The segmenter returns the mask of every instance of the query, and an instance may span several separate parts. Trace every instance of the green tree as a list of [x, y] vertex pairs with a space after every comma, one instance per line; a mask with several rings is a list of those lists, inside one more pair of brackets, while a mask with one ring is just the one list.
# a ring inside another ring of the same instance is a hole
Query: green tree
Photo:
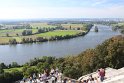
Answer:
[[0, 68], [3, 69], [7, 68], [7, 67], [4, 63], [0, 63]]
[[15, 68], [13, 67], [19, 67], [19, 64], [16, 62], [12, 62], [11, 67]]
[[9, 37], [9, 35], [10, 34], [6, 33], [6, 36]]
[[12, 39], [14, 38], [10, 39], [9, 38], [9, 43], [12, 44], [17, 44], [17, 43], [16, 39]]
[[0, 70], [0, 74], [4, 73], [4, 71], [1, 67]]

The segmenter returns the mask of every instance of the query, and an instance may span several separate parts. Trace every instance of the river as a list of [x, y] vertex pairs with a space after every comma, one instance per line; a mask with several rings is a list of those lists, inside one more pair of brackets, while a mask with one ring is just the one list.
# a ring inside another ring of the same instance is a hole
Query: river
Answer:
[[94, 32], [94, 26], [87, 35], [71, 39], [58, 41], [53, 41], [40, 43], [26, 44], [9, 45], [0, 45], [0, 63], [3, 62], [6, 64], [9, 64], [13, 62], [16, 62], [20, 64], [24, 64], [24, 63], [29, 61], [29, 60], [34, 58], [36, 57], [47, 56], [51, 56], [62, 57], [70, 55], [76, 55], [89, 48], [93, 48], [97, 46], [99, 44], [100, 44], [107, 39], [108, 39], [116, 35], [120, 35], [121, 34], [117, 31], [112, 31], [111, 27], [109, 26], [97, 25], [99, 30], [99, 32]]

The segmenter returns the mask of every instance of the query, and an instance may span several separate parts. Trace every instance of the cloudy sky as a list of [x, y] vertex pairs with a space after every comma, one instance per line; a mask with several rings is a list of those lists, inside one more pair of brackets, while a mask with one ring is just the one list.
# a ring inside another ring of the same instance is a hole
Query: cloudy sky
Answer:
[[124, 0], [0, 0], [0, 19], [27, 19], [44, 18], [124, 18]]

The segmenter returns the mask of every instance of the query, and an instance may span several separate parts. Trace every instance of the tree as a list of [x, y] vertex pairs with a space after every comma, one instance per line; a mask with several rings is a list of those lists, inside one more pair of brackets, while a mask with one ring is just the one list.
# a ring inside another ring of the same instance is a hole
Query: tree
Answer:
[[15, 69], [16, 70], [12, 70], [11, 72], [12, 78], [12, 82], [20, 80], [24, 77], [23, 76], [22, 72], [19, 71]]
[[32, 35], [32, 30], [27, 30], [26, 33], [26, 35]]
[[42, 63], [41, 62], [37, 64], [37, 68], [39, 71], [40, 72], [44, 73], [42, 72], [46, 69], [50, 69], [50, 64], [46, 63], [48, 62]]
[[0, 70], [0, 74], [4, 73], [4, 71], [1, 67]]
[[0, 68], [3, 69], [7, 68], [7, 67], [4, 63], [0, 63]]
[[26, 39], [24, 38], [22, 38], [21, 42], [24, 43], [26, 43]]
[[6, 33], [6, 36], [9, 37], [9, 35], [10, 34]]
[[81, 77], [82, 74], [82, 70], [79, 69], [81, 68], [77, 68], [74, 66], [70, 67], [72, 66], [66, 66], [64, 70], [64, 75], [71, 78], [78, 79], [80, 75]]
[[36, 68], [32, 67], [28, 67], [27, 69], [26, 67], [24, 72], [23, 70], [23, 74], [25, 77], [29, 77], [33, 75], [33, 74], [38, 72]]
[[70, 29], [71, 31], [71, 26], [69, 27]]
[[38, 42], [42, 42], [44, 40], [43, 37], [37, 37], [36, 40]]
[[123, 30], [122, 28], [121, 33], [124, 34], [124, 29]]
[[18, 32], [17, 34], [16, 32], [16, 36], [19, 36]]
[[12, 44], [17, 44], [17, 43], [16, 39], [9, 39], [9, 43]]
[[15, 68], [13, 67], [19, 67], [19, 66], [17, 62], [12, 62], [11, 67]]
[[38, 33], [44, 33], [45, 31], [44, 30], [40, 28], [39, 30], [38, 28]]
[[26, 31], [25, 29], [22, 33], [23, 36], [26, 36]]

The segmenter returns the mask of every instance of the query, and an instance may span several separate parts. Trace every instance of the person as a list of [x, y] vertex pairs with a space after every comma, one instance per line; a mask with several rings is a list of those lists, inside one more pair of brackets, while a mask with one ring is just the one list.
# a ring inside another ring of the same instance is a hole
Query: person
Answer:
[[55, 72], [54, 68], [53, 67], [50, 72], [52, 76]]
[[92, 73], [89, 77], [89, 80], [93, 79], [92, 78]]
[[40, 77], [37, 77], [36, 82], [36, 83], [40, 83]]
[[105, 71], [102, 67], [99, 72], [100, 80], [102, 83], [104, 81], [105, 75]]
[[43, 73], [41, 77], [42, 81], [46, 81], [47, 79], [47, 74], [45, 69], [44, 71], [44, 75]]
[[95, 83], [99, 83], [98, 79], [97, 78], [96, 76], [94, 79]]
[[57, 78], [59, 82], [60, 83], [62, 83], [62, 74], [59, 70], [58, 72], [58, 74]]
[[67, 83], [71, 83], [71, 78], [70, 80], [69, 78]]
[[67, 83], [67, 78], [64, 78], [64, 82], [62, 83]]
[[83, 83], [87, 83], [86, 80], [83, 80]]
[[33, 80], [36, 80], [36, 74], [34, 72], [33, 76]]
[[40, 72], [38, 75], [39, 79], [41, 76]]

